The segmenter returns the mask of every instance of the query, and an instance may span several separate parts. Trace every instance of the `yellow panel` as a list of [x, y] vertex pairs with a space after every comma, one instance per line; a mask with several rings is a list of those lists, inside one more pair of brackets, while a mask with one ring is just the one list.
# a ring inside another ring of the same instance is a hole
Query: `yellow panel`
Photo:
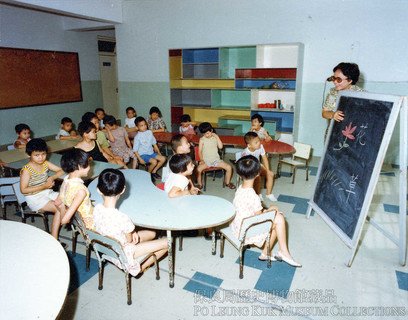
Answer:
[[238, 118], [248, 120], [250, 119], [250, 110], [222, 110], [205, 108], [199, 109], [201, 108], [192, 108], [184, 107], [183, 110], [184, 113], [189, 114], [192, 120], [200, 123], [203, 122], [209, 122], [216, 126], [220, 117], [228, 116], [232, 118]]
[[183, 79], [182, 78], [181, 83], [182, 88], [197, 88], [210, 89], [214, 88], [229, 89], [233, 89], [235, 86], [234, 79]]
[[181, 89], [182, 87], [182, 80], [175, 80], [170, 79], [170, 88], [173, 89]]
[[173, 57], [169, 57], [169, 78], [172, 79], [181, 79], [182, 75], [182, 57], [180, 56], [171, 56]]

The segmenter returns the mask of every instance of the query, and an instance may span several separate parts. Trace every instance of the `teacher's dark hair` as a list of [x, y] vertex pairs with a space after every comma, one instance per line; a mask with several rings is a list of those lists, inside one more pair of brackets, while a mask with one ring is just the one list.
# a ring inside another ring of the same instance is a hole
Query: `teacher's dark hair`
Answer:
[[186, 154], [175, 154], [170, 158], [169, 162], [169, 166], [171, 171], [176, 174], [185, 172], [187, 169], [188, 164], [192, 162], [192, 160], [190, 156]]
[[90, 131], [93, 129], [97, 130], [94, 124], [90, 122], [83, 121], [78, 124], [78, 131], [80, 135], [81, 136], [82, 136], [86, 133], [92, 132]]
[[348, 79], [352, 80], [352, 83], [353, 85], [357, 83], [359, 79], [360, 73], [360, 71], [358, 65], [354, 63], [350, 63], [342, 62], [337, 65], [337, 66], [333, 68], [333, 72], [335, 72], [337, 70], [341, 70], [341, 71]]
[[73, 172], [79, 168], [87, 168], [89, 165], [89, 157], [88, 153], [78, 148], [73, 148], [63, 153], [60, 163], [61, 167], [65, 173], [69, 173]]
[[259, 160], [255, 157], [251, 155], [247, 155], [239, 159], [236, 163], [236, 168], [237, 174], [245, 180], [254, 179], [260, 172], [260, 164]]
[[124, 175], [120, 170], [116, 169], [104, 169], [99, 176], [98, 181], [97, 187], [102, 194], [109, 197], [118, 195], [124, 190], [126, 181]]

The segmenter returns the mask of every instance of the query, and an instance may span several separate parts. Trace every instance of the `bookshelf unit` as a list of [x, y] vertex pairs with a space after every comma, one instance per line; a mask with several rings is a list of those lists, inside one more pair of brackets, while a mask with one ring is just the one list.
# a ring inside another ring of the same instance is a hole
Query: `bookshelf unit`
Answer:
[[[206, 121], [211, 122], [220, 134], [243, 135], [250, 129], [250, 116], [258, 112], [265, 118], [265, 127], [276, 139], [279, 134], [297, 135], [295, 130], [298, 126], [300, 103], [301, 84], [303, 53], [303, 45], [299, 43], [290, 44], [279, 44], [202, 48], [176, 49], [169, 50], [169, 67], [172, 131], [178, 131], [180, 116], [185, 113], [189, 114], [193, 121], [200, 123]], [[271, 108], [276, 100], [280, 100], [282, 108]]]

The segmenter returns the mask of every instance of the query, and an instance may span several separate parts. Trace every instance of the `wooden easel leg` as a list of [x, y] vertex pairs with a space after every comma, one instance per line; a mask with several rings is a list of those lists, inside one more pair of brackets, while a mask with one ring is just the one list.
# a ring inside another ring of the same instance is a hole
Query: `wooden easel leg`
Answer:
[[400, 173], [399, 177], [400, 181], [399, 204], [399, 261], [402, 266], [405, 266], [406, 262], [406, 250], [407, 246], [406, 237], [407, 197], [407, 168], [408, 162], [407, 158], [408, 150], [407, 152], [408, 144], [408, 97], [404, 97], [400, 113]]

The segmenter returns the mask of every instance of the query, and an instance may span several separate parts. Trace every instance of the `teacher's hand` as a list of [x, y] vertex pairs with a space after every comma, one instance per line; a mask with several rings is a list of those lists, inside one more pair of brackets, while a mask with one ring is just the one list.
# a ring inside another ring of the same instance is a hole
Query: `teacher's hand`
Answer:
[[344, 113], [341, 111], [336, 111], [335, 113], [334, 111], [333, 118], [334, 120], [338, 122], [341, 122], [344, 118]]

